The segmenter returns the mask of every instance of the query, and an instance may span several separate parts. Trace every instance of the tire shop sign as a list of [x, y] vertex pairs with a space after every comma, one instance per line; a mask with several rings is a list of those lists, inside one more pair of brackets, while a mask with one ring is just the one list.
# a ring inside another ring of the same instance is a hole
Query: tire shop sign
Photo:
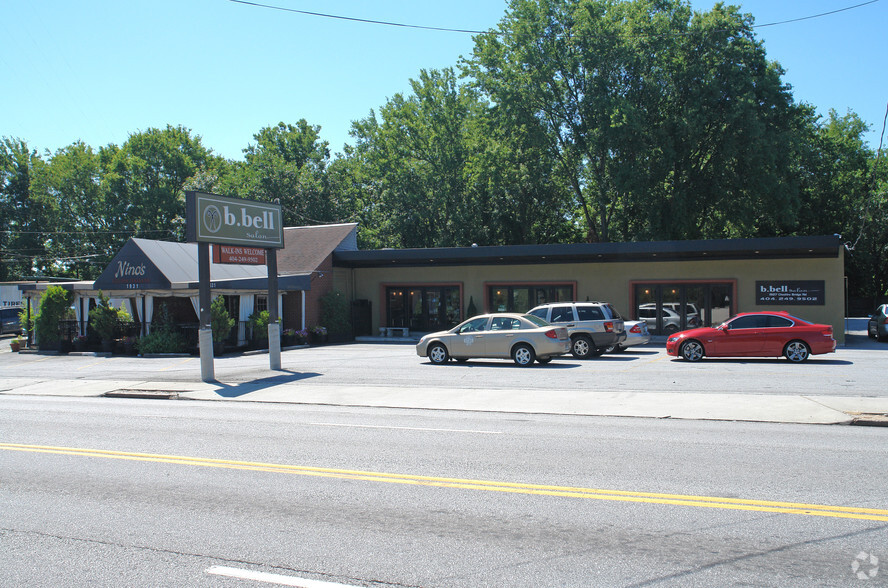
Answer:
[[825, 280], [797, 280], [795, 281], [756, 281], [756, 304], [761, 305], [825, 305]]

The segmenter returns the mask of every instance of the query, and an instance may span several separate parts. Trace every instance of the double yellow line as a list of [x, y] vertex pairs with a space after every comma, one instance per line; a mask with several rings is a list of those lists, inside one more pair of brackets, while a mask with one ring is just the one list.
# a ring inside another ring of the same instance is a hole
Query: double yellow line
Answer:
[[651, 493], [563, 486], [529, 484], [363, 471], [193, 457], [52, 446], [0, 443], [0, 449], [5, 450], [162, 463], [335, 478], [362, 481], [499, 492], [587, 499], [711, 508], [880, 521], [888, 521], [888, 510], [812, 504], [673, 494]]

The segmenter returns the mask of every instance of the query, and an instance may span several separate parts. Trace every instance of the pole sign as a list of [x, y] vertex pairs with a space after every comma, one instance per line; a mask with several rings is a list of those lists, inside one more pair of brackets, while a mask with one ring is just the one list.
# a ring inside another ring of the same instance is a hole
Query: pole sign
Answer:
[[756, 305], [825, 305], [825, 280], [785, 280], [783, 281], [756, 281]]
[[187, 191], [186, 196], [186, 241], [275, 249], [284, 248], [281, 207], [279, 204], [240, 199], [199, 192]]

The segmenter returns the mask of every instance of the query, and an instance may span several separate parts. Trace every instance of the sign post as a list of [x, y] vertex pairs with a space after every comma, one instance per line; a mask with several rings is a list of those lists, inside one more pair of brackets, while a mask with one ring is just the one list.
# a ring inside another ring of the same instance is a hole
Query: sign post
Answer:
[[280, 327], [279, 320], [276, 250], [284, 247], [281, 208], [279, 204], [247, 200], [193, 191], [186, 191], [186, 241], [198, 243], [200, 328], [199, 337], [201, 364], [201, 377], [203, 381], [214, 381], [212, 333], [211, 323], [210, 264], [209, 244], [245, 246], [267, 249], [268, 286], [269, 290], [269, 356], [271, 369], [279, 370], [281, 366], [280, 351]]

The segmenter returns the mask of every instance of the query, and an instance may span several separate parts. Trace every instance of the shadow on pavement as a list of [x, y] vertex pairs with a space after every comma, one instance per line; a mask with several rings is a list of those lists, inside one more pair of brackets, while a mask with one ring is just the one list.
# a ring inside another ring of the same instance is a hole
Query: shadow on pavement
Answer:
[[216, 392], [219, 396], [226, 398], [235, 398], [247, 394], [285, 384], [292, 383], [320, 376], [323, 374], [307, 372], [297, 372], [286, 370], [281, 370], [289, 373], [235, 384], [227, 384], [214, 379], [209, 382], [220, 387]]

